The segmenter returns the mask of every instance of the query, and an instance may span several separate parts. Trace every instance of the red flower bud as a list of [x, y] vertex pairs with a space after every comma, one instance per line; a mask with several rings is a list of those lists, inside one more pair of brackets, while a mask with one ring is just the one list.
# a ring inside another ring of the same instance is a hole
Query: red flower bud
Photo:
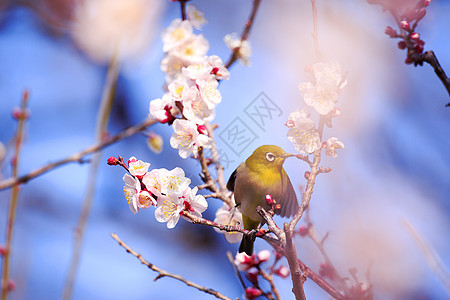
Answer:
[[307, 179], [308, 180], [310, 176], [311, 172], [310, 171], [306, 171], [304, 174], [305, 179]]
[[332, 169], [328, 167], [324, 169], [323, 172], [324, 173], [328, 173], [332, 171]]
[[16, 289], [16, 284], [14, 280], [10, 279], [9, 279], [7, 283], [7, 290], [10, 292]]
[[257, 297], [261, 296], [264, 293], [259, 289], [254, 287], [250, 287], [245, 289], [245, 295], [247, 299], [251, 300], [256, 298]]
[[287, 278], [290, 274], [290, 271], [288, 267], [286, 266], [280, 266], [278, 269], [274, 270], [274, 274], [275, 274], [283, 278]]
[[426, 7], [430, 4], [431, 0], [424, 0], [422, 5], [424, 6], [422, 7]]
[[423, 46], [425, 43], [423, 40], [418, 40], [417, 43], [418, 44]]
[[405, 41], [400, 41], [398, 44], [398, 48], [401, 49], [405, 49], [406, 48], [406, 44]]
[[421, 54], [423, 52], [424, 48], [422, 45], [418, 44], [415, 46], [416, 53], [417, 52], [419, 54]]
[[197, 125], [197, 131], [201, 134], [208, 135], [208, 132], [206, 126], [202, 125]]
[[250, 270], [245, 273], [247, 274], [245, 274], [248, 280], [254, 284], [257, 284], [258, 282], [258, 277], [259, 273], [258, 269], [254, 268], [251, 268]]
[[419, 40], [420, 36], [420, 34], [415, 32], [413, 33], [412, 33], [410, 37], [411, 37], [412, 40]]
[[405, 59], [405, 64], [412, 64], [414, 62], [412, 58], [410, 56], [406, 56], [408, 57]]
[[119, 162], [117, 158], [112, 156], [107, 159], [107, 164], [110, 165], [117, 165]]
[[309, 230], [306, 226], [302, 225], [298, 230], [299, 235], [303, 237], [307, 236], [309, 231]]
[[404, 20], [403, 19], [400, 23], [402, 29], [406, 30], [410, 30], [410, 26], [408, 21]]
[[5, 256], [7, 252], [7, 250], [6, 246], [2, 245], [0, 247], [0, 256]]
[[273, 199], [272, 195], [268, 194], [265, 197], [266, 203], [271, 206], [277, 202]]
[[320, 276], [325, 277], [327, 277], [333, 280], [335, 276], [334, 271], [327, 263], [321, 263], [319, 271]]

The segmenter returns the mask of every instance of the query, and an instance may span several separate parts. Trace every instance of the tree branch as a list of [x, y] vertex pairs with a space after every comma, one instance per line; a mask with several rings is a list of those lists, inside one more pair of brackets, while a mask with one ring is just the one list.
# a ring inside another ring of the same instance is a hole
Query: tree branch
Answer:
[[175, 279], [184, 283], [188, 286], [195, 288], [198, 290], [214, 296], [219, 299], [227, 300], [231, 300], [233, 299], [221, 294], [221, 293], [210, 288], [205, 287], [193, 282], [186, 279], [180, 275], [173, 274], [160, 268], [144, 259], [140, 254], [136, 252], [127, 245], [119, 238], [117, 234], [111, 233], [112, 238], [118, 242], [120, 246], [124, 248], [126, 251], [134, 256], [143, 264], [153, 271], [157, 272], [158, 274], [154, 281], [164, 277], [169, 277]]
[[[242, 42], [248, 39], [253, 23], [260, 4], [261, 0], [253, 0], [253, 4], [251, 12], [249, 17], [244, 27], [243, 31], [241, 35], [241, 44], [243, 43]], [[234, 48], [232, 53], [225, 66], [227, 69], [238, 59], [238, 55], [240, 48], [241, 47], [237, 47], [235, 48]]]
[[97, 152], [104, 148], [121, 140], [144, 130], [148, 127], [158, 122], [150, 119], [148, 119], [141, 123], [124, 130], [116, 135], [110, 137], [106, 137], [102, 142], [95, 144], [83, 150], [68, 157], [46, 165], [40, 168], [36, 169], [25, 175], [18, 177], [13, 177], [0, 181], [0, 190], [6, 189], [19, 184], [25, 183], [34, 178], [62, 165], [73, 162], [85, 163], [84, 157], [89, 154]]

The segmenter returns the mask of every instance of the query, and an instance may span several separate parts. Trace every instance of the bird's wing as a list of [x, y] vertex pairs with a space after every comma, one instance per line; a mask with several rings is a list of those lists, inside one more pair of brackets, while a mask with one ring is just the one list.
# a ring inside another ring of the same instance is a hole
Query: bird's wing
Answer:
[[284, 196], [282, 199], [281, 207], [281, 211], [280, 215], [283, 217], [290, 217], [294, 215], [297, 211], [299, 207], [296, 194], [294, 190], [291, 182], [288, 176], [284, 170], [283, 168], [282, 173], [282, 195]]
[[235, 183], [238, 167], [234, 171], [231, 175], [229, 179], [226, 188], [227, 186], [227, 189], [233, 192], [234, 192]]

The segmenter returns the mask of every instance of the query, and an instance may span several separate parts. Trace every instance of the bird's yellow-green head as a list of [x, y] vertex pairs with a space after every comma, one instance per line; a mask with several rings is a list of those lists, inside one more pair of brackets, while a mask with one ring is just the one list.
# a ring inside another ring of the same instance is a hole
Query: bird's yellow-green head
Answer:
[[252, 170], [262, 169], [269, 170], [280, 170], [286, 158], [289, 157], [294, 156], [293, 154], [287, 153], [281, 148], [277, 146], [273, 145], [263, 145], [256, 149], [250, 157], [245, 162], [248, 168]]

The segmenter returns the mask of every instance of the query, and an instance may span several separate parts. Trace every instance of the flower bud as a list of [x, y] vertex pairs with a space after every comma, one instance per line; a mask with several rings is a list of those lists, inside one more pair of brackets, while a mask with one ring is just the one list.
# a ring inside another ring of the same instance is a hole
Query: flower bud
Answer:
[[309, 171], [305, 171], [304, 175], [305, 179], [307, 179], [308, 180], [310, 176], [311, 172]]
[[269, 206], [273, 206], [271, 205], [275, 204], [276, 201], [273, 199], [272, 195], [268, 194], [265, 197], [266, 202]]
[[408, 21], [404, 20], [403, 19], [400, 23], [402, 29], [406, 30], [410, 30], [410, 26]]
[[385, 30], [385, 34], [389, 35], [391, 38], [395, 37], [396, 33], [397, 34], [395, 30], [390, 26], [387, 26]]
[[326, 149], [327, 147], [327, 142], [322, 142], [322, 148]]
[[281, 204], [275, 204], [274, 206], [274, 210], [277, 211], [281, 210]]
[[328, 167], [324, 169], [323, 172], [324, 173], [328, 173], [332, 171], [332, 169]]
[[405, 64], [412, 64], [414, 62], [412, 58], [408, 55], [406, 59], [405, 60]]
[[423, 40], [418, 40], [417, 43], [418, 44], [423, 46], [425, 43]]
[[327, 277], [331, 279], [331, 281], [334, 277], [334, 272], [332, 268], [326, 263], [322, 263], [320, 264], [319, 275], [323, 277]]
[[256, 298], [257, 297], [261, 296], [264, 293], [259, 289], [254, 287], [250, 287], [245, 289], [245, 295], [247, 299], [251, 300]]
[[421, 54], [423, 52], [424, 48], [422, 45], [418, 44], [415, 46], [416, 53]]
[[258, 269], [254, 267], [253, 267], [247, 271], [245, 275], [246, 275], [247, 279], [254, 284], [257, 284], [258, 282], [258, 277], [259, 273], [260, 273]]
[[424, 0], [422, 5], [424, 6], [422, 7], [426, 7], [430, 4], [431, 0]]
[[295, 126], [295, 124], [293, 120], [288, 120], [284, 125], [288, 127], [289, 128], [291, 128]]
[[202, 125], [197, 125], [197, 131], [201, 134], [208, 135], [208, 132], [206, 126]]
[[406, 48], [406, 44], [405, 41], [400, 41], [398, 44], [398, 48], [401, 49], [405, 49]]
[[7, 250], [6, 246], [2, 245], [0, 247], [0, 256], [5, 256], [7, 254]]
[[9, 278], [7, 284], [7, 288], [8, 292], [10, 292], [16, 289], [16, 284], [14, 280], [10, 279]]
[[261, 263], [267, 261], [270, 257], [270, 251], [266, 250], [264, 250], [260, 251], [257, 255], [257, 258], [260, 264]]
[[276, 261], [280, 260], [283, 256], [280, 252], [276, 251], [275, 252], [275, 260], [278, 260]]
[[117, 158], [112, 156], [107, 159], [107, 164], [110, 165], [117, 165], [119, 162]]
[[153, 152], [157, 154], [161, 153], [163, 148], [163, 141], [162, 137], [158, 134], [152, 132], [149, 134], [149, 138], [147, 140], [147, 145], [149, 149]]
[[308, 235], [309, 230], [306, 226], [302, 225], [298, 230], [298, 232], [300, 236], [305, 237], [307, 235]]
[[412, 40], [418, 40], [420, 38], [420, 34], [416, 32], [415, 32], [413, 33], [412, 33], [410, 37], [411, 37]]
[[287, 278], [290, 274], [290, 271], [288, 267], [286, 266], [280, 266], [278, 269], [274, 270], [274, 274], [275, 274], [283, 278]]

